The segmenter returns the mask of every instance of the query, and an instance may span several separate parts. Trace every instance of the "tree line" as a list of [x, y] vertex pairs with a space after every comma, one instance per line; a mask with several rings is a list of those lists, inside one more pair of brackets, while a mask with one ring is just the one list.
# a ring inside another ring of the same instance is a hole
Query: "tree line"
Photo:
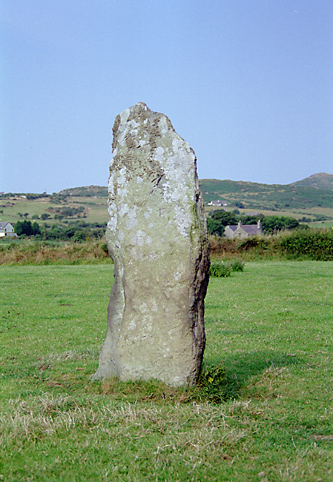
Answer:
[[45, 224], [41, 226], [36, 222], [32, 222], [28, 220], [18, 221], [14, 226], [15, 233], [20, 237], [33, 237], [41, 239], [56, 240], [71, 240], [79, 242], [87, 239], [88, 238], [99, 238], [103, 236], [105, 232], [105, 226], [97, 223], [93, 223], [71, 224], [67, 226], [54, 225], [50, 226]]
[[[33, 236], [42, 237], [43, 239], [68, 240], [82, 241], [90, 237], [98, 238], [104, 235], [105, 229], [105, 225], [96, 223], [73, 223], [67, 226], [55, 225], [50, 226], [46, 225], [41, 226], [36, 222], [25, 220], [23, 221], [18, 221], [14, 226], [15, 233], [21, 237], [27, 236], [28, 237]], [[240, 220], [244, 225], [257, 224], [261, 219], [263, 228], [264, 234], [272, 234], [284, 230], [293, 230], [300, 227], [307, 228], [308, 226], [291, 217], [255, 215], [253, 216], [238, 216], [233, 212], [227, 212], [223, 210], [217, 210], [208, 217], [207, 222], [207, 228], [209, 234], [222, 237], [226, 226], [229, 225], [236, 225]]]

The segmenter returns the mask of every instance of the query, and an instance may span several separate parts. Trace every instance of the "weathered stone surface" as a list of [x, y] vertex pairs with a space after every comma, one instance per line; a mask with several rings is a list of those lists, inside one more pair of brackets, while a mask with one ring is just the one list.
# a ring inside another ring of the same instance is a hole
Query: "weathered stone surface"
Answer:
[[204, 320], [204, 302], [209, 276], [209, 261], [207, 235], [201, 194], [197, 178], [195, 154], [191, 147], [177, 134], [166, 116], [152, 111], [143, 103], [139, 103], [117, 116], [113, 129], [113, 159], [110, 166], [109, 191], [109, 219], [106, 235], [110, 255], [114, 262], [115, 281], [112, 289], [108, 311], [108, 324], [106, 338], [101, 351], [98, 370], [93, 378], [100, 379], [116, 376], [122, 380], [149, 379], [155, 378], [174, 386], [196, 383], [199, 372], [205, 345]]

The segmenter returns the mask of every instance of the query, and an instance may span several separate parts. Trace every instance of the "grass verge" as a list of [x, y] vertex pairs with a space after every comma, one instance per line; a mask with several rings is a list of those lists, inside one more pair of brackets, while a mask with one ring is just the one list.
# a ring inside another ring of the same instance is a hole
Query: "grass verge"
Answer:
[[0, 240], [0, 265], [32, 265], [69, 264], [84, 264], [111, 263], [107, 250], [107, 246], [104, 240], [92, 240], [80, 242], [38, 241], [31, 239], [11, 241], [6, 240]]
[[1, 266], [0, 335], [3, 348], [0, 359], [0, 474], [5, 481], [49, 481], [126, 480], [197, 481], [208, 480], [231, 481], [328, 481], [332, 479], [332, 408], [331, 399], [332, 355], [333, 283], [331, 262], [283, 262], [248, 262], [243, 273], [235, 272], [229, 278], [211, 278], [206, 301], [206, 324], [207, 344], [202, 382], [196, 389], [174, 389], [157, 382], [120, 383], [115, 380], [92, 383], [91, 376], [97, 368], [99, 351], [106, 331], [106, 310], [113, 277], [111, 265], [49, 266]]

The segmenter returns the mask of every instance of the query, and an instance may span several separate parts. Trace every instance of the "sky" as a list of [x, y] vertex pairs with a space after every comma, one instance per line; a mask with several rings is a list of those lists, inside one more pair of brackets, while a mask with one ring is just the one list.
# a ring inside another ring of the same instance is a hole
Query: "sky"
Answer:
[[107, 185], [111, 157], [112, 128], [116, 115], [138, 102], [145, 102], [151, 110], [167, 114], [179, 135], [189, 143], [196, 153], [199, 178], [240, 180], [271, 184], [286, 184], [300, 180], [318, 172], [333, 173], [333, 0], [122, 0], [0, 0], [0, 191], [50, 193], [77, 186]]

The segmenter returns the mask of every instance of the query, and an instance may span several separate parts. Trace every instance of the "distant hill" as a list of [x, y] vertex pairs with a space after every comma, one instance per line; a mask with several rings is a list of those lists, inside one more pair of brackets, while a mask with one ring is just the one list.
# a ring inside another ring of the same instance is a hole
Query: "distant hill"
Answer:
[[[207, 204], [211, 201], [217, 200], [226, 201], [228, 211], [238, 210], [242, 214], [253, 212], [259, 212], [267, 215], [271, 214], [292, 216], [301, 220], [311, 221], [333, 227], [333, 174], [318, 173], [300, 181], [286, 185], [272, 184], [263, 184], [251, 182], [209, 179], [204, 179], [200, 181], [207, 213], [215, 208]], [[57, 224], [74, 222], [106, 224], [108, 219], [107, 204], [107, 187], [92, 185], [61, 190], [58, 194], [4, 193], [0, 194], [0, 221], [7, 221], [13, 223], [23, 219], [37, 219], [39, 223]]]
[[[264, 184], [251, 182], [226, 180], [206, 179], [201, 180], [200, 183], [205, 204], [213, 200], [221, 200], [226, 201], [229, 207], [259, 210], [270, 210], [274, 211], [295, 209], [300, 210], [318, 207], [325, 208], [333, 208], [333, 174], [317, 173], [305, 179], [287, 185], [273, 184]], [[77, 187], [63, 190], [58, 193], [67, 197], [82, 197], [107, 198], [108, 193], [106, 186], [92, 186]]]
[[274, 211], [296, 209], [307, 209], [316, 207], [329, 208], [333, 208], [333, 175], [323, 173], [319, 173], [301, 181], [286, 185], [272, 184], [263, 184], [250, 182], [226, 180], [204, 179], [200, 181], [201, 188], [205, 203], [214, 200], [223, 200], [227, 202], [229, 207], [234, 206], [241, 208], [260, 210], [270, 210]]
[[59, 192], [59, 194], [66, 196], [87, 197], [107, 197], [108, 193], [107, 187], [106, 186], [102, 186], [90, 185], [92, 186], [78, 187], [66, 189], [65, 189]]
[[295, 182], [290, 184], [290, 186], [305, 187], [310, 187], [318, 189], [333, 190], [333, 174], [322, 173], [312, 174], [311, 176], [300, 181]]

